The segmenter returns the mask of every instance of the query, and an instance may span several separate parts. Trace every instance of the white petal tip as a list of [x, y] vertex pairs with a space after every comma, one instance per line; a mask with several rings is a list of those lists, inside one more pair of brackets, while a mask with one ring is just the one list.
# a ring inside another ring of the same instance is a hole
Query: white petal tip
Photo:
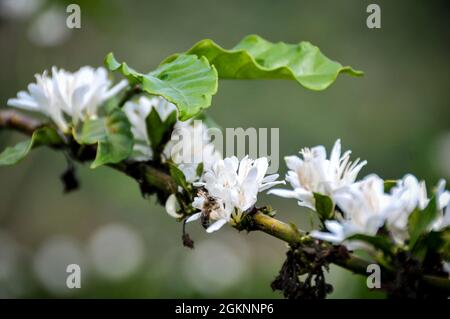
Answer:
[[220, 229], [221, 227], [227, 223], [227, 220], [223, 219], [220, 219], [208, 227], [206, 230], [207, 233], [211, 233], [216, 231]]
[[168, 214], [170, 216], [174, 218], [180, 218], [184, 215], [177, 213], [177, 200], [175, 194], [171, 194], [166, 201], [165, 206], [166, 211]]
[[186, 219], [185, 223], [189, 223], [196, 220], [200, 218], [201, 214], [202, 213], [197, 213], [190, 216], [190, 217]]

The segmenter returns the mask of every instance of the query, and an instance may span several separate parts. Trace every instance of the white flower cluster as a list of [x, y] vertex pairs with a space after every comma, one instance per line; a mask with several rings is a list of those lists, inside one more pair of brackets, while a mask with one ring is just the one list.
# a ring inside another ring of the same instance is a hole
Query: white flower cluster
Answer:
[[[206, 215], [207, 222], [214, 221], [206, 230], [212, 232], [222, 227], [225, 223], [238, 221], [244, 212], [253, 207], [256, 202], [258, 193], [272, 186], [283, 182], [276, 182], [278, 174], [265, 177], [268, 166], [267, 158], [252, 160], [246, 157], [240, 161], [235, 157], [222, 159], [221, 155], [214, 147], [205, 125], [201, 121], [189, 120], [184, 122], [177, 121], [173, 130], [171, 138], [165, 146], [162, 156], [163, 160], [170, 159], [184, 174], [188, 183], [193, 183], [197, 187], [202, 187], [205, 191], [199, 191], [192, 205], [200, 211], [189, 218], [189, 222]], [[176, 111], [176, 107], [161, 97], [148, 98], [142, 97], [136, 102], [129, 101], [125, 104], [124, 109], [132, 125], [132, 130], [135, 140], [135, 160], [150, 160], [154, 157], [151, 147], [151, 142], [147, 135], [147, 128], [145, 119], [154, 108], [164, 122], [172, 112]], [[167, 213], [174, 218], [179, 218], [183, 216], [177, 212], [178, 205], [176, 195], [172, 194], [168, 197], [165, 206]], [[197, 171], [200, 162], [203, 166], [203, 172], [199, 177]]]
[[[424, 209], [429, 202], [424, 182], [419, 182], [413, 175], [407, 175], [394, 186], [387, 194], [384, 190], [384, 181], [376, 175], [370, 175], [360, 181], [356, 181], [357, 175], [366, 162], [357, 160], [350, 163], [350, 151], [345, 152], [341, 157], [341, 147], [340, 140], [337, 140], [328, 160], [324, 146], [318, 146], [311, 149], [304, 149], [300, 152], [303, 158], [292, 156], [286, 157], [286, 162], [289, 169], [286, 179], [292, 186], [294, 190], [275, 189], [268, 192], [279, 196], [297, 199], [299, 205], [315, 210], [314, 192], [329, 196], [342, 214], [337, 214], [336, 220], [329, 220], [325, 221], [326, 232], [318, 231], [311, 232], [311, 236], [334, 243], [343, 243], [352, 248], [354, 243], [345, 239], [355, 234], [376, 235], [382, 226], [386, 226], [393, 240], [402, 245], [408, 237], [407, 225], [410, 214], [417, 208]], [[440, 215], [432, 227], [435, 231], [450, 226], [450, 192], [445, 191], [445, 182], [441, 181], [436, 192]]]
[[9, 99], [7, 103], [10, 106], [41, 113], [52, 120], [59, 129], [65, 133], [69, 132], [70, 128], [68, 121], [68, 116], [72, 124], [77, 124], [77, 122], [96, 117], [98, 108], [106, 101], [115, 95], [127, 85], [127, 81], [123, 80], [112, 88], [112, 82], [109, 80], [107, 70], [101, 67], [96, 69], [86, 66], [73, 73], [53, 67], [51, 76], [44, 72], [42, 75], [36, 74], [36, 83], [32, 83], [28, 85], [28, 91], [20, 91], [16, 98]]
[[450, 280], [450, 261], [446, 262], [443, 262], [443, 267], [445, 272], [446, 271], [448, 273], [449, 277]]
[[[384, 193], [384, 181], [376, 175], [370, 175], [364, 179], [336, 193], [334, 199], [343, 213], [342, 219], [324, 222], [329, 232], [312, 232], [312, 236], [335, 243], [340, 243], [350, 236], [355, 234], [376, 235], [380, 228], [385, 225], [393, 239], [399, 244], [403, 244], [408, 237], [407, 226], [410, 214], [417, 208], [424, 209], [429, 202], [424, 183], [419, 181], [412, 175], [407, 175], [396, 184], [389, 193]], [[445, 191], [437, 192], [440, 215], [431, 228], [437, 231], [450, 226], [449, 191]], [[441, 183], [442, 190], [445, 184]], [[350, 241], [348, 245], [353, 246]]]
[[243, 213], [251, 209], [256, 203], [258, 193], [267, 189], [277, 184], [284, 183], [283, 181], [276, 181], [278, 174], [265, 176], [268, 168], [268, 160], [264, 157], [255, 160], [245, 157], [240, 161], [235, 156], [216, 161], [211, 168], [206, 170], [202, 182], [196, 183], [196, 186], [204, 187], [205, 191], [200, 191], [192, 204], [194, 208], [200, 209], [200, 212], [193, 215], [186, 221], [189, 222], [205, 216], [208, 222], [213, 220], [213, 223], [207, 228], [207, 232], [212, 232], [219, 229], [228, 222], [232, 223], [239, 222]]
[[[186, 121], [177, 121], [169, 141], [166, 145], [163, 152], [163, 159], [171, 159], [185, 175], [187, 182], [192, 183], [199, 180], [201, 176], [197, 176], [197, 167], [202, 162], [204, 171], [210, 168], [212, 164], [222, 158], [221, 154], [215, 149], [208, 132], [208, 128], [201, 121], [191, 120]], [[135, 140], [135, 144], [134, 148], [135, 154], [134, 158], [138, 160], [148, 160], [153, 158], [153, 154], [150, 141], [147, 134], [146, 118], [150, 113], [152, 109], [156, 110], [162, 121], [165, 121], [171, 113], [177, 111], [176, 106], [161, 97], [154, 97], [150, 98], [142, 96], [137, 102], [127, 102], [124, 106], [124, 110], [132, 126], [132, 130]]]
[[340, 140], [336, 140], [329, 159], [327, 159], [325, 146], [317, 146], [313, 148], [304, 148], [300, 152], [303, 158], [295, 156], [286, 156], [285, 160], [289, 169], [286, 179], [292, 186], [294, 190], [277, 189], [271, 190], [269, 193], [279, 196], [289, 198], [294, 198], [298, 200], [298, 204], [315, 210], [314, 193], [319, 193], [325, 195], [331, 196], [338, 190], [343, 187], [350, 185], [355, 181], [360, 170], [367, 162], [359, 162], [358, 158], [354, 163], [350, 162], [350, 157], [351, 151], [346, 151], [341, 157], [341, 145]]

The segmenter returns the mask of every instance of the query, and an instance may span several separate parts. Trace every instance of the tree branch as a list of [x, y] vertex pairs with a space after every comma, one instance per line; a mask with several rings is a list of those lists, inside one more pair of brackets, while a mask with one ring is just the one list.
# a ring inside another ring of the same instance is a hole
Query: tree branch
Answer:
[[43, 123], [35, 119], [14, 111], [12, 110], [5, 110], [0, 112], [0, 129], [12, 129], [21, 132], [25, 134], [30, 135], [38, 128], [43, 125]]
[[[160, 168], [152, 165], [152, 163], [129, 161], [111, 165], [109, 166], [128, 175], [137, 181], [142, 185], [156, 188], [167, 196], [177, 191], [177, 187], [171, 176], [166, 172]], [[249, 214], [250, 220], [248, 231], [258, 230], [284, 241], [293, 247], [303, 245], [308, 241], [311, 241], [310, 237], [303, 234], [293, 225], [288, 224], [262, 213], [257, 210], [253, 213]], [[30, 136], [36, 128], [42, 126], [42, 123], [17, 112], [8, 110], [9, 111], [0, 111], [0, 129], [5, 128], [16, 130]], [[367, 275], [367, 266], [371, 263], [353, 255], [348, 255], [347, 258], [335, 258], [332, 263], [358, 274]], [[450, 292], [450, 279], [429, 275], [423, 275], [422, 279], [425, 284], [433, 288], [447, 292]], [[75, 158], [73, 160], [86, 161], [86, 158]], [[76, 152], [71, 153], [76, 155]]]

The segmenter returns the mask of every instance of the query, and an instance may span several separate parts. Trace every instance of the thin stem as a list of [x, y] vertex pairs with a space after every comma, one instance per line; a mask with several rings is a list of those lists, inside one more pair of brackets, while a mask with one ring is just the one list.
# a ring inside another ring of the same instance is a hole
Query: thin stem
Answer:
[[[177, 187], [170, 175], [161, 168], [156, 166], [150, 162], [126, 162], [108, 165], [111, 167], [126, 174], [136, 180], [140, 183], [144, 183], [159, 190], [168, 196], [172, 193], [176, 193]], [[310, 239], [298, 230], [296, 226], [283, 222], [258, 211], [257, 211], [248, 215], [251, 219], [249, 223], [250, 228], [246, 230], [258, 230], [284, 241], [290, 245], [295, 246], [302, 245]], [[42, 125], [38, 122], [16, 112], [10, 111], [0, 111], [0, 128], [7, 128], [16, 130], [26, 134], [31, 135], [35, 129]], [[367, 275], [367, 266], [371, 263], [354, 255], [350, 255], [346, 258], [336, 259], [331, 262], [357, 274]], [[450, 279], [429, 275], [423, 275], [423, 282], [433, 288], [445, 291], [450, 292]], [[80, 160], [78, 157], [73, 160]], [[83, 157], [82, 161], [87, 160]]]
[[288, 224], [271, 217], [260, 212], [251, 215], [254, 229], [264, 232], [268, 234], [284, 241], [292, 245], [302, 244], [303, 237], [296, 227], [294, 225]]

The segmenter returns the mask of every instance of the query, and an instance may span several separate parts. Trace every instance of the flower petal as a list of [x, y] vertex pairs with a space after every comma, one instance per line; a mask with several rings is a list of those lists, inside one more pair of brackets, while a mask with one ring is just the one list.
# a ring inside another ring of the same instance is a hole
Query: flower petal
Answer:
[[272, 194], [276, 196], [287, 198], [297, 198], [297, 194], [296, 192], [292, 190], [282, 189], [272, 189], [268, 191], [267, 194]]
[[177, 213], [177, 199], [175, 194], [171, 194], [167, 199], [165, 205], [166, 213], [167, 211], [168, 215], [174, 218], [180, 218], [184, 215]]
[[211, 233], [218, 230], [224, 225], [227, 223], [227, 220], [223, 219], [221, 219], [210, 225], [206, 230], [206, 232]]
[[198, 219], [201, 217], [201, 213], [196, 213], [192, 215], [188, 218], [187, 218], [185, 222], [188, 223], [189, 223]]

